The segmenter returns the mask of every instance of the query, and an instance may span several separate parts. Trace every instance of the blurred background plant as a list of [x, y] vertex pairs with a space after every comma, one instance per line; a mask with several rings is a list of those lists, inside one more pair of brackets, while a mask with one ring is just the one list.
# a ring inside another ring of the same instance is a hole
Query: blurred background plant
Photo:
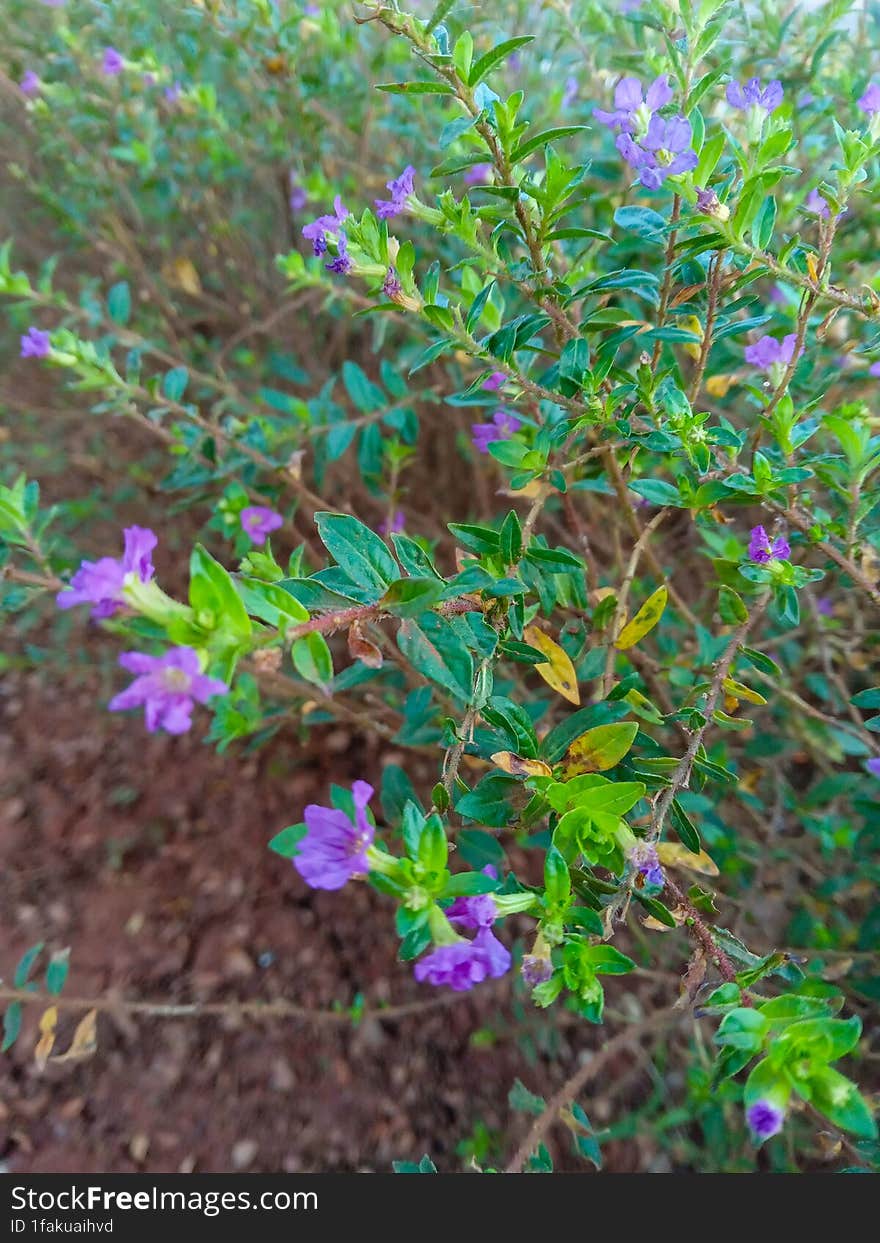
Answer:
[[[764, 1029], [741, 1013], [783, 988], [802, 1024], [845, 1007], [866, 1025], [842, 1050], [867, 1094], [876, 1082], [877, 809], [880, 690], [874, 687], [880, 571], [876, 389], [880, 360], [876, 217], [880, 93], [851, 49], [878, 47], [879, 6], [838, 0], [808, 9], [715, 2], [414, 4], [416, 24], [392, 6], [233, 0], [154, 4], [7, 0], [0, 74], [5, 248], [0, 252], [3, 582], [9, 677], [84, 678], [95, 700], [119, 689], [106, 638], [52, 601], [84, 556], [117, 556], [121, 525], [155, 527], [164, 587], [181, 595], [194, 542], [211, 550], [192, 566], [191, 619], [110, 618], [104, 629], [130, 641], [204, 644], [231, 694], [214, 700], [209, 736], [235, 771], [258, 748], [317, 745], [343, 723], [371, 772], [343, 756], [326, 781], [370, 777], [388, 826], [418, 822], [413, 862], [423, 866], [433, 812], [455, 823], [456, 860], [513, 870], [515, 897], [543, 889], [542, 927], [555, 929], [570, 898], [543, 867], [561, 804], [540, 781], [600, 772], [640, 790], [629, 819], [639, 835], [674, 830], [660, 855], [672, 888], [644, 893], [614, 855], [571, 871], [584, 937], [614, 932], [631, 974], [611, 986], [606, 1020], [636, 1034], [595, 1067], [596, 1109], [561, 1100], [575, 1156], [591, 1168], [627, 1168], [634, 1136], [655, 1168], [725, 1170], [869, 1167], [877, 1156], [873, 1126], [824, 1108], [819, 1087], [759, 1156], [748, 1140], [730, 1050], [775, 1056], [783, 1021]], [[514, 1043], [532, 1089], [513, 1086], [505, 1120], [455, 1116], [430, 1150], [440, 1166], [567, 1168], [549, 1133], [555, 1084], [579, 1073], [578, 1050], [598, 1047], [593, 969], [553, 960], [570, 1000], [537, 1012], [518, 981], [501, 1011], [475, 1012], [469, 1038], [489, 1056]], [[241, 630], [203, 621], [208, 580], [219, 616], [245, 609]], [[689, 955], [683, 993], [705, 1017], [666, 1013]], [[254, 508], [281, 518], [266, 544], [245, 524]], [[334, 209], [317, 258], [302, 228]], [[420, 954], [431, 936], [399, 916], [397, 931]], [[532, 922], [514, 913], [519, 958]], [[275, 842], [276, 854], [293, 855], [302, 833]], [[668, 174], [674, 155], [694, 149], [693, 164]], [[353, 1005], [341, 978], [332, 1005]], [[680, 148], [672, 113], [688, 120]], [[21, 1003], [6, 1030], [18, 1038]]]

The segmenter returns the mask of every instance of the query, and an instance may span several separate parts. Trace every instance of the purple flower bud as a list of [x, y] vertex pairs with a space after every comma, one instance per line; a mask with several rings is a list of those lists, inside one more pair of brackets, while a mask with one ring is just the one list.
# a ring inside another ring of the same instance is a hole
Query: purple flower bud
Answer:
[[880, 778], [880, 756], [868, 758], [865, 765], [867, 771], [873, 776]]
[[529, 988], [534, 988], [550, 979], [553, 973], [553, 964], [549, 957], [530, 955], [523, 955], [521, 967], [521, 975], [524, 982]]
[[198, 653], [190, 647], [176, 647], [157, 657], [141, 652], [128, 652], [120, 654], [119, 665], [137, 676], [130, 686], [111, 700], [108, 706], [110, 711], [121, 711], [140, 707], [144, 708], [147, 730], [152, 733], [161, 730], [171, 734], [182, 734], [191, 728], [191, 714], [194, 703], [204, 704], [213, 696], [227, 694], [229, 688], [223, 681], [202, 675]]
[[766, 564], [775, 560], [789, 559], [791, 553], [791, 548], [785, 536], [780, 536], [771, 541], [765, 529], [761, 524], [751, 530], [748, 551], [749, 559], [758, 564]]
[[784, 1111], [771, 1101], [762, 1099], [753, 1103], [746, 1112], [746, 1119], [755, 1142], [761, 1143], [779, 1132], [782, 1128], [785, 1116]]
[[880, 361], [872, 363], [869, 367], [868, 372], [870, 376], [875, 377], [880, 377]]
[[119, 51], [111, 46], [105, 48], [102, 61], [102, 72], [107, 76], [115, 76], [121, 73], [126, 65], [123, 57]]
[[347, 238], [344, 232], [340, 231], [338, 234], [336, 243], [337, 253], [335, 257], [329, 262], [324, 265], [326, 269], [332, 272], [344, 275], [349, 273], [352, 267], [352, 261], [349, 255], [347, 245]]
[[501, 371], [494, 371], [482, 382], [481, 389], [488, 391], [496, 391], [502, 387], [507, 380], [507, 376], [505, 372]]
[[391, 198], [387, 200], [375, 200], [376, 215], [380, 219], [390, 219], [405, 210], [407, 197], [413, 193], [415, 170], [413, 166], [407, 166], [399, 177], [386, 183], [387, 188], [391, 191]]
[[178, 103], [182, 94], [182, 85], [178, 80], [164, 87], [163, 93], [165, 100], [172, 105]]
[[380, 535], [387, 536], [393, 533], [402, 533], [405, 528], [405, 516], [402, 510], [396, 510], [390, 522], [386, 519], [379, 524], [377, 529]]
[[396, 299], [402, 292], [402, 286], [394, 266], [389, 266], [382, 287], [382, 291], [385, 296], [392, 300]]
[[33, 97], [39, 94], [41, 89], [41, 82], [39, 77], [35, 71], [29, 69], [24, 74], [19, 84], [19, 87], [23, 94], [29, 97]]
[[871, 119], [880, 112], [880, 84], [872, 82], [857, 102], [858, 107]]
[[308, 194], [305, 188], [295, 180], [295, 174], [291, 173], [290, 176], [289, 205], [292, 212], [299, 212], [305, 207], [308, 201]]
[[92, 604], [91, 617], [99, 621], [112, 616], [125, 606], [123, 590], [127, 576], [134, 575], [142, 584], [150, 581], [155, 573], [151, 555], [159, 540], [152, 530], [134, 525], [124, 529], [124, 551], [121, 559], [105, 557], [95, 562], [84, 560], [72, 578], [69, 587], [61, 591], [56, 598], [58, 608], [66, 609], [85, 603]]
[[507, 411], [500, 410], [495, 412], [490, 423], [472, 425], [472, 443], [477, 450], [482, 453], [488, 453], [490, 444], [498, 441], [510, 439], [521, 425], [520, 420]]
[[645, 881], [646, 886], [661, 888], [665, 885], [665, 877], [660, 862], [655, 844], [644, 841], [637, 841], [627, 852], [628, 861], [633, 870], [642, 875]]
[[344, 812], [339, 809], [312, 804], [305, 807], [304, 818], [308, 832], [299, 842], [292, 864], [311, 888], [335, 890], [343, 887], [354, 875], [365, 874], [370, 870], [366, 852], [373, 842], [375, 831], [366, 814], [367, 805], [374, 792], [373, 787], [359, 779], [353, 783], [352, 790], [355, 813], [354, 821]]
[[562, 109], [566, 109], [572, 106], [578, 95], [578, 91], [579, 87], [577, 78], [571, 75], [566, 78], [565, 86], [561, 102]]
[[270, 508], [263, 506], [249, 506], [242, 509], [239, 516], [242, 528], [248, 536], [253, 544], [258, 545], [264, 544], [268, 535], [273, 531], [279, 529], [283, 524], [282, 516]]
[[50, 334], [33, 326], [28, 329], [27, 333], [20, 338], [20, 357], [25, 358], [44, 358], [48, 356], [51, 350]]

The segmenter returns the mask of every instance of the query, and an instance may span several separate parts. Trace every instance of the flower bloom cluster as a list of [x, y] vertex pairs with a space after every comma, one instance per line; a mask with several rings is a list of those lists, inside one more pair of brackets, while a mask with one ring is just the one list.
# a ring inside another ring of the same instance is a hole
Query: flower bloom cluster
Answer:
[[416, 980], [438, 986], [447, 986], [456, 991], [466, 991], [487, 978], [500, 978], [511, 968], [511, 954], [495, 936], [492, 927], [497, 917], [496, 902], [490, 893], [474, 896], [457, 898], [446, 911], [446, 917], [454, 926], [477, 933], [471, 941], [462, 940], [438, 946], [415, 964], [414, 973]]
[[594, 110], [595, 119], [617, 131], [616, 146], [623, 158], [639, 172], [641, 184], [649, 189], [659, 189], [666, 177], [689, 171], [696, 167], [698, 159], [691, 147], [692, 133], [690, 124], [682, 115], [663, 118], [658, 111], [672, 100], [672, 91], [666, 75], [660, 75], [644, 92], [641, 83], [637, 78], [624, 78], [617, 85], [614, 96], [614, 111]]
[[366, 808], [375, 790], [366, 781], [354, 781], [352, 789], [355, 811], [354, 822], [344, 811], [311, 803], [305, 808], [304, 817], [308, 832], [298, 844], [298, 852], [293, 861], [296, 869], [310, 887], [331, 890], [341, 889], [354, 875], [364, 875], [370, 870], [366, 852], [374, 837], [374, 829], [366, 814]]
[[161, 729], [168, 733], [177, 735], [187, 732], [192, 725], [191, 714], [194, 703], [205, 704], [211, 697], [228, 693], [228, 686], [221, 680], [205, 676], [201, 671], [199, 654], [194, 648], [183, 646], [172, 648], [159, 657], [135, 651], [120, 654], [119, 665], [136, 676], [131, 685], [112, 699], [108, 706], [112, 712], [144, 707], [147, 730], [152, 733]]
[[472, 442], [475, 448], [481, 453], [488, 453], [490, 444], [499, 441], [510, 439], [521, 425], [521, 421], [509, 412], [504, 410], [498, 410], [492, 417], [492, 422], [472, 425]]
[[126, 606], [123, 590], [127, 579], [132, 576], [144, 584], [155, 576], [151, 555], [158, 542], [154, 531], [134, 525], [124, 530], [124, 551], [121, 559], [105, 557], [95, 562], [84, 560], [72, 578], [69, 587], [61, 591], [56, 598], [57, 606], [64, 609], [87, 603], [92, 605], [91, 616], [98, 620], [109, 618]]
[[780, 560], [789, 558], [791, 554], [791, 549], [788, 541], [784, 536], [780, 536], [771, 541], [765, 529], [761, 524], [751, 530], [748, 551], [749, 558], [755, 563], [763, 565], [775, 560]]
[[242, 509], [239, 516], [242, 528], [248, 536], [253, 544], [258, 545], [264, 544], [269, 534], [283, 525], [283, 517], [269, 507], [261, 506], [249, 506]]

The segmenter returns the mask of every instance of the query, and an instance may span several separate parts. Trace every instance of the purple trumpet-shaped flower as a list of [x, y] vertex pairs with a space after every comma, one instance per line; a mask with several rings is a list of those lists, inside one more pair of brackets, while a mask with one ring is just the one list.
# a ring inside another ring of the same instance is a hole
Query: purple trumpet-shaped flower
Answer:
[[121, 711], [139, 707], [144, 707], [147, 730], [152, 733], [162, 730], [174, 735], [185, 733], [191, 726], [191, 715], [194, 703], [204, 704], [213, 696], [227, 694], [229, 688], [223, 681], [202, 675], [198, 653], [190, 647], [175, 647], [158, 657], [139, 652], [128, 652], [120, 654], [119, 665], [137, 676], [130, 686], [112, 699], [108, 706], [110, 711]]
[[327, 251], [327, 233], [338, 237], [344, 221], [350, 214], [338, 195], [334, 198], [334, 214], [322, 216], [304, 226], [301, 234], [312, 243], [314, 256], [319, 256]]
[[687, 172], [696, 167], [699, 159], [691, 147], [692, 131], [690, 124], [684, 117], [678, 116], [665, 119], [656, 114], [651, 117], [646, 134], [638, 143], [626, 132], [620, 134], [616, 141], [617, 148], [628, 163], [639, 171], [641, 184], [649, 189], [659, 189], [666, 177]]
[[23, 94], [29, 97], [33, 97], [39, 94], [41, 89], [41, 82], [39, 77], [35, 71], [29, 69], [24, 74], [19, 84], [19, 88]]
[[368, 873], [369, 865], [366, 853], [374, 838], [374, 828], [366, 816], [367, 805], [374, 792], [373, 787], [359, 779], [353, 783], [352, 790], [355, 812], [354, 822], [344, 811], [311, 803], [305, 808], [304, 817], [308, 832], [300, 841], [293, 862], [295, 868], [310, 887], [331, 890], [342, 888], [354, 875]]
[[249, 506], [242, 509], [239, 516], [242, 528], [248, 536], [253, 544], [258, 545], [264, 544], [268, 535], [273, 531], [279, 529], [283, 524], [283, 517], [271, 508], [263, 506]]
[[121, 73], [125, 66], [124, 58], [118, 50], [111, 46], [105, 48], [102, 61], [102, 72], [107, 76], [115, 76]]
[[628, 860], [632, 868], [643, 876], [646, 885], [661, 888], [665, 885], [665, 877], [660, 862], [655, 844], [643, 841], [638, 841], [628, 850]]
[[332, 272], [345, 275], [352, 269], [352, 261], [348, 252], [348, 246], [346, 234], [341, 230], [336, 238], [337, 255], [324, 265], [326, 269]]
[[26, 334], [20, 337], [20, 357], [25, 358], [44, 358], [48, 356], [51, 350], [50, 334], [31, 325]]
[[482, 453], [488, 453], [490, 444], [498, 441], [510, 439], [521, 425], [520, 420], [510, 413], [503, 410], [498, 410], [494, 414], [490, 423], [472, 424], [472, 443], [477, 450]]
[[124, 529], [124, 551], [121, 559], [105, 557], [95, 562], [84, 560], [72, 578], [69, 587], [61, 591], [55, 599], [59, 608], [66, 609], [82, 604], [92, 604], [91, 617], [97, 620], [107, 619], [126, 606], [123, 591], [127, 576], [134, 575], [142, 584], [150, 581], [155, 573], [150, 555], [159, 541], [152, 530], [135, 525]]
[[858, 107], [871, 119], [880, 112], [880, 84], [872, 82], [857, 101]]
[[781, 83], [777, 80], [770, 81], [766, 87], [762, 88], [760, 79], [753, 77], [741, 86], [737, 81], [731, 81], [726, 88], [726, 101], [733, 107], [746, 112], [753, 107], [762, 109], [768, 115], [781, 104], [784, 92]]
[[748, 551], [749, 558], [754, 562], [762, 565], [777, 560], [788, 559], [792, 553], [788, 540], [783, 536], [777, 537], [771, 541], [765, 529], [761, 524], [751, 530]]
[[508, 951], [494, 935], [490, 928], [482, 927], [472, 941], [463, 941], [438, 947], [415, 963], [414, 974], [417, 981], [426, 982], [434, 986], [447, 986], [456, 991], [466, 991], [487, 978], [500, 978], [510, 969], [511, 957]]
[[415, 170], [413, 166], [407, 166], [399, 177], [385, 183], [391, 194], [390, 200], [375, 200], [376, 215], [380, 219], [390, 219], [405, 210], [407, 197], [413, 193]]
[[873, 776], [880, 778], [880, 756], [876, 756], [868, 759], [865, 764], [866, 770]]
[[632, 135], [637, 129], [642, 131], [646, 129], [653, 114], [672, 100], [673, 93], [665, 74], [655, 79], [644, 93], [640, 79], [627, 76], [618, 82], [614, 94], [614, 111], [609, 112], [594, 108], [593, 115], [601, 124]]
[[781, 342], [772, 336], [766, 335], [761, 337], [759, 341], [746, 347], [743, 354], [746, 362], [762, 370], [770, 370], [774, 365], [791, 363], [797, 343], [797, 336], [794, 332], [786, 335]]
[[760, 1143], [778, 1133], [782, 1128], [785, 1116], [784, 1111], [771, 1101], [766, 1099], [761, 1099], [751, 1104], [746, 1113], [746, 1119], [754, 1140]]

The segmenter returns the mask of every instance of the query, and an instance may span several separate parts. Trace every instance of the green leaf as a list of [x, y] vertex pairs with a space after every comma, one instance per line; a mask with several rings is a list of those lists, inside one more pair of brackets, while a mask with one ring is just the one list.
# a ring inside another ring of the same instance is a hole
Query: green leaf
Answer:
[[565, 770], [567, 777], [581, 773], [602, 772], [612, 768], [623, 759], [632, 747], [639, 728], [636, 722], [621, 722], [596, 726], [582, 734], [571, 743], [565, 758]]
[[700, 836], [696, 827], [688, 816], [677, 799], [673, 799], [670, 810], [672, 819], [677, 833], [682, 843], [694, 854], [699, 854], [702, 848]]
[[721, 585], [719, 592], [719, 616], [724, 624], [739, 625], [748, 620], [748, 611], [745, 604], [737, 592], [725, 585]]
[[0, 1046], [0, 1053], [8, 1051], [15, 1042], [21, 1030], [22, 1018], [22, 1006], [20, 1002], [14, 1001], [9, 1004], [4, 1014], [3, 1027], [3, 1040]]
[[539, 1116], [543, 1113], [545, 1106], [545, 1099], [533, 1093], [517, 1078], [508, 1095], [508, 1103], [511, 1109]]
[[41, 941], [30, 947], [22, 956], [16, 968], [13, 979], [14, 987], [20, 989], [24, 987], [36, 960], [43, 949], [45, 943]]
[[291, 858], [298, 853], [297, 848], [298, 843], [307, 835], [308, 829], [305, 823], [299, 823], [285, 828], [275, 835], [268, 844], [270, 850], [285, 858]]
[[472, 655], [448, 620], [434, 613], [424, 613], [417, 623], [406, 617], [398, 628], [397, 642], [401, 651], [420, 673], [464, 701], [468, 701], [472, 694], [474, 670]]
[[441, 599], [445, 589], [443, 581], [435, 577], [402, 578], [392, 584], [379, 601], [379, 606], [399, 617], [416, 617], [430, 610]]
[[472, 66], [468, 80], [468, 85], [472, 87], [476, 86], [495, 66], [518, 48], [532, 41], [534, 36], [520, 36], [505, 41], [497, 45], [477, 60]]
[[46, 987], [48, 992], [53, 995], [57, 995], [61, 993], [68, 975], [70, 950], [69, 948], [53, 954], [47, 967], [46, 976]]
[[875, 1139], [878, 1134], [877, 1124], [870, 1108], [853, 1083], [832, 1067], [821, 1066], [814, 1069], [806, 1083], [794, 1078], [793, 1083], [796, 1091], [806, 1099], [834, 1125], [862, 1139]]
[[323, 635], [317, 632], [311, 632], [296, 640], [292, 645], [291, 654], [295, 668], [306, 681], [322, 687], [329, 684], [333, 677], [333, 665], [331, 652]]
[[572, 125], [552, 128], [542, 132], [530, 138], [515, 148], [510, 157], [511, 164], [515, 165], [541, 147], [576, 133], [586, 131], [589, 127], [582, 125]]
[[252, 624], [244, 603], [237, 591], [231, 577], [224, 567], [212, 557], [202, 545], [196, 544], [191, 555], [189, 601], [196, 615], [196, 621], [207, 628], [218, 630], [237, 637], [246, 637], [252, 633]]
[[113, 286], [108, 293], [107, 304], [109, 316], [115, 322], [122, 325], [127, 324], [131, 313], [131, 294], [128, 282], [122, 281]]
[[377, 600], [399, 576], [399, 569], [393, 557], [379, 536], [355, 517], [343, 514], [320, 511], [315, 514], [315, 521], [320, 538], [337, 563], [356, 584], [373, 593]]
[[585, 948], [582, 952], [583, 959], [588, 962], [596, 974], [606, 974], [617, 975], [626, 974], [634, 970], [636, 965], [633, 960], [611, 945], [593, 945]]
[[636, 235], [642, 239], [658, 243], [662, 241], [667, 222], [659, 213], [646, 207], [638, 206], [624, 206], [617, 209], [614, 214], [614, 221], [621, 228]]
[[181, 366], [170, 370], [165, 374], [162, 387], [165, 396], [170, 402], [178, 403], [182, 400], [189, 381], [189, 373], [187, 367]]

